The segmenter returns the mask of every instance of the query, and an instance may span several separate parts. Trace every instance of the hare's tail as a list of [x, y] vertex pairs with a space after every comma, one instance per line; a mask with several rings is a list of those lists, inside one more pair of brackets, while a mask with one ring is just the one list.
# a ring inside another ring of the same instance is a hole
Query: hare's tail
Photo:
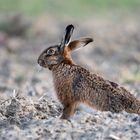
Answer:
[[125, 96], [123, 96], [124, 98], [123, 97], [123, 102], [122, 103], [126, 112], [130, 113], [134, 113], [140, 115], [140, 100], [139, 100], [136, 98], [131, 94], [130, 95], [130, 91], [129, 93], [126, 89], [122, 88], [122, 90], [125, 92], [123, 92]]

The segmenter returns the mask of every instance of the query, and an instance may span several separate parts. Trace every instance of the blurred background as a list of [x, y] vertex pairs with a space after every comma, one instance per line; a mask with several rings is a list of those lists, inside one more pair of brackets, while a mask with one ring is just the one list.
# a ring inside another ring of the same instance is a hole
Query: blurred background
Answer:
[[72, 0], [70, 1], [60, 0], [0, 0], [0, 95], [2, 99], [10, 95], [11, 91], [15, 89], [21, 91], [25, 96], [40, 97], [46, 92], [50, 95], [54, 95], [52, 79], [50, 70], [44, 69], [39, 72], [37, 65], [37, 59], [41, 52], [50, 45], [59, 43], [65, 28], [67, 24], [75, 24], [75, 31], [72, 39], [83, 37], [94, 37], [94, 42], [84, 48], [73, 53], [73, 56], [76, 63], [90, 70], [91, 72], [99, 74], [107, 79], [115, 81], [120, 84], [128, 86], [130, 89], [140, 93], [140, 41], [140, 1], [138, 0], [86, 0]]

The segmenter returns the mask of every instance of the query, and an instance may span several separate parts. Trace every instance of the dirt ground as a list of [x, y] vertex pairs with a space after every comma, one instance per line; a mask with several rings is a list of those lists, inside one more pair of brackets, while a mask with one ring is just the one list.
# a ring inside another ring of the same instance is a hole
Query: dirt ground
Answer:
[[[137, 115], [124, 112], [118, 114], [114, 114], [109, 112], [101, 112], [82, 105], [78, 109], [74, 117], [69, 120], [63, 120], [59, 119], [62, 113], [63, 107], [56, 98], [52, 80], [51, 72], [46, 69], [40, 69], [37, 64], [37, 59], [43, 49], [48, 47], [51, 44], [58, 44], [64, 29], [67, 24], [72, 23], [75, 25], [75, 30], [73, 39], [86, 36], [94, 38], [94, 42], [84, 48], [73, 53], [73, 57], [76, 63], [88, 69], [93, 73], [97, 73], [105, 78], [116, 82], [131, 91], [136, 97], [140, 99], [140, 26], [138, 18], [121, 18], [123, 17], [113, 18], [114, 17], [103, 19], [94, 17], [89, 20], [75, 22], [74, 20], [58, 20], [57, 18], [48, 16], [35, 19], [26, 18], [21, 16], [16, 20], [12, 17], [6, 18], [1, 16], [0, 29], [0, 139], [5, 140], [13, 140], [18, 139], [22, 140], [26, 139], [30, 140], [35, 139], [45, 139], [49, 140], [53, 139], [60, 140], [126, 140], [140, 140], [140, 117]], [[13, 21], [17, 21], [15, 25]], [[11, 26], [13, 27], [11, 31]]]

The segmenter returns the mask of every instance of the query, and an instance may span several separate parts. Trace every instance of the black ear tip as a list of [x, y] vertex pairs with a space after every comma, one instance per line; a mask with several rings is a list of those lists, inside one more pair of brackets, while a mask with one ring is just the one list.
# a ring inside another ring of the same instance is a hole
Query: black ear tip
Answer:
[[67, 26], [66, 29], [67, 30], [69, 30], [74, 29], [74, 25], [71, 24]]
[[88, 43], [93, 42], [95, 40], [92, 38], [88, 38]]

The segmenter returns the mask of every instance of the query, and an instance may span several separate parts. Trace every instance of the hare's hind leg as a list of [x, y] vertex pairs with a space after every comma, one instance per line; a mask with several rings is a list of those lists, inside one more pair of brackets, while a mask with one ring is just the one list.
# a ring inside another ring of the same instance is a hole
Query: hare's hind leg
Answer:
[[64, 108], [63, 113], [61, 117], [61, 119], [67, 119], [74, 115], [74, 114], [76, 111], [77, 103], [69, 103], [71, 104], [64, 105]]

